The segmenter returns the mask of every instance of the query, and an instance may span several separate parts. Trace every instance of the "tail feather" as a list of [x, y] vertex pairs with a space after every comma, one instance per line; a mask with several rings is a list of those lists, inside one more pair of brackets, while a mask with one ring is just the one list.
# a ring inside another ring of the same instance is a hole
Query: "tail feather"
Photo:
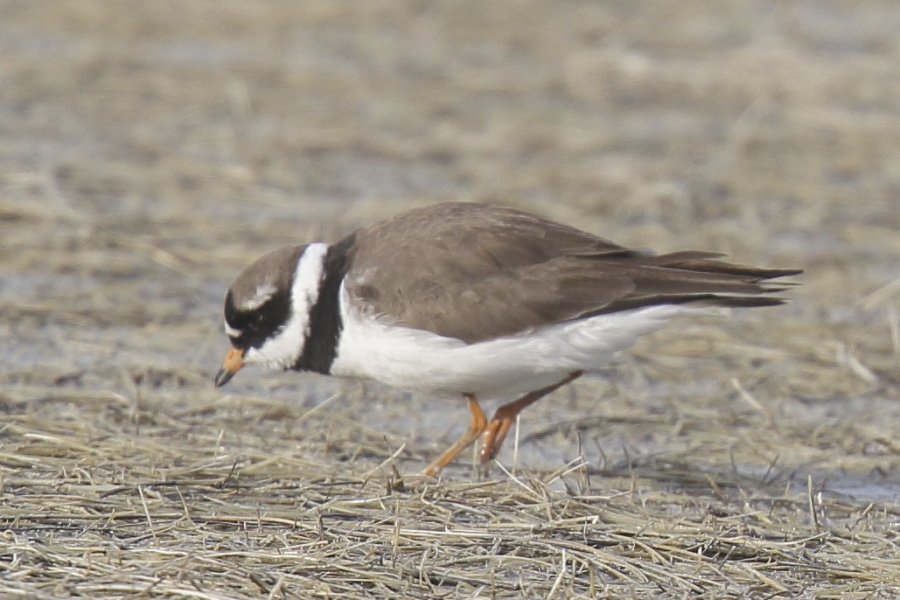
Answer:
[[774, 282], [770, 280], [801, 274], [803, 270], [793, 269], [770, 269], [753, 267], [716, 260], [721, 255], [707, 252], [689, 251], [655, 256], [644, 256], [637, 260], [641, 266], [630, 273], [635, 286], [633, 290], [605, 306], [598, 312], [612, 312], [656, 304], [689, 304], [698, 306], [747, 307], [775, 306], [786, 302], [785, 298], [768, 295], [786, 290], [797, 284], [789, 281]]

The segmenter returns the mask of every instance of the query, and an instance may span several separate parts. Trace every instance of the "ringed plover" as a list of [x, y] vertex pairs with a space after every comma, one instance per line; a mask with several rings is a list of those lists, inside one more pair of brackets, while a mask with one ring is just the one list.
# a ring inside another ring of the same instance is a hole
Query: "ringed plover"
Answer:
[[[341, 377], [373, 379], [402, 389], [466, 398], [471, 417], [467, 432], [423, 471], [434, 476], [481, 435], [481, 462], [494, 458], [519, 412], [550, 392], [605, 363], [641, 336], [657, 329], [678, 314], [708, 307], [756, 307], [782, 304], [784, 299], [767, 295], [785, 288], [768, 284], [769, 279], [798, 274], [800, 270], [755, 268], [723, 262], [714, 252], [690, 251], [656, 255], [626, 248], [583, 231], [518, 210], [474, 203], [445, 203], [412, 210], [364, 227], [331, 244], [318, 242], [281, 248], [259, 258], [237, 277], [224, 298], [225, 328], [232, 347], [214, 381], [224, 386], [244, 364], [259, 364], [272, 369], [310, 371]], [[478, 401], [490, 398], [515, 399], [499, 408], [488, 421]]]

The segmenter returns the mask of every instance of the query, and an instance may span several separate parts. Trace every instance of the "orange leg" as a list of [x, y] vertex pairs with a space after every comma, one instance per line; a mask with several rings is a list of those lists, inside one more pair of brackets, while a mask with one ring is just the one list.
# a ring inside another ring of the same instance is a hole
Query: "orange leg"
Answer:
[[519, 413], [527, 407], [551, 392], [581, 376], [585, 371], [574, 371], [557, 383], [529, 393], [517, 400], [504, 405], [498, 408], [494, 415], [484, 428], [484, 436], [480, 453], [481, 462], [485, 463], [491, 460], [499, 453], [509, 429]]
[[471, 415], [471, 420], [466, 432], [449, 448], [423, 470], [423, 474], [429, 476], [434, 476], [453, 460], [467, 447], [475, 441], [484, 430], [487, 425], [487, 420], [476, 398], [473, 394], [463, 394], [468, 401], [468, 405]]

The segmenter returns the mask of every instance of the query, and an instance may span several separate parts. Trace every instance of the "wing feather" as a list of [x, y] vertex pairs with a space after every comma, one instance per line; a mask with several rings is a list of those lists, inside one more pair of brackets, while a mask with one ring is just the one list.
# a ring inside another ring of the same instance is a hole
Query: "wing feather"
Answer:
[[354, 254], [344, 285], [362, 308], [404, 326], [429, 330], [470, 343], [533, 330], [543, 325], [655, 304], [693, 302], [718, 305], [759, 306], [781, 303], [780, 299], [760, 295], [779, 289], [762, 284], [767, 279], [794, 274], [798, 271], [757, 269], [720, 261], [717, 254], [690, 251], [661, 255], [649, 255], [628, 249], [588, 233], [517, 210], [480, 204], [447, 203], [414, 210], [355, 232], [357, 247], [364, 250]]

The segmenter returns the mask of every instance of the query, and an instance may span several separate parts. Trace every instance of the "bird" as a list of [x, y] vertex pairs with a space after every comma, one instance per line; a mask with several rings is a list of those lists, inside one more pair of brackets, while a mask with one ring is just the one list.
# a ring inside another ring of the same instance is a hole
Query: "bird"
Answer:
[[[215, 386], [225, 385], [243, 365], [257, 364], [269, 369], [307, 371], [338, 377], [378, 381], [403, 390], [465, 400], [471, 417], [466, 432], [422, 471], [434, 477], [481, 436], [480, 461], [485, 464], [496, 457], [512, 424], [523, 409], [587, 372], [598, 370], [640, 337], [664, 326], [673, 316], [718, 307], [762, 307], [783, 304], [786, 299], [769, 294], [785, 290], [791, 283], [777, 285], [769, 280], [800, 274], [801, 270], [758, 268], [725, 262], [717, 252], [685, 251], [662, 254], [630, 249], [574, 227], [513, 208], [472, 202], [446, 202], [409, 210], [360, 228], [333, 243], [319, 242], [281, 247], [257, 259], [238, 275], [226, 293], [224, 305], [225, 331], [232, 345], [215, 378]], [[487, 420], [479, 402], [486, 400], [508, 400]]]

